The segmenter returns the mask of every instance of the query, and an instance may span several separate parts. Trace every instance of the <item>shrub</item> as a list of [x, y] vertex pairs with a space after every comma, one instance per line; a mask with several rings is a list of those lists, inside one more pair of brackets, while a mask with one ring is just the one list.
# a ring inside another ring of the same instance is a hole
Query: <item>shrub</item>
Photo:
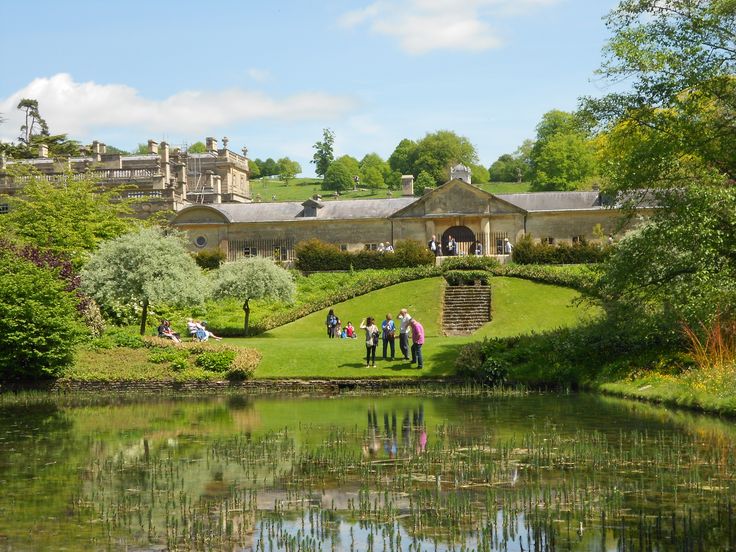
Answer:
[[527, 235], [518, 241], [513, 250], [513, 262], [520, 264], [566, 264], [599, 263], [605, 260], [610, 252], [610, 247], [584, 241], [573, 244], [562, 243], [556, 246], [533, 242], [531, 235]]
[[148, 355], [148, 361], [159, 364], [167, 362], [173, 362], [182, 360], [186, 363], [188, 355], [186, 351], [171, 347], [167, 348], [157, 348], [150, 351]]
[[354, 252], [342, 251], [335, 245], [324, 243], [314, 238], [297, 244], [296, 251], [296, 268], [303, 271], [327, 271], [399, 268], [434, 265], [436, 257], [422, 244], [413, 240], [401, 240], [396, 243], [394, 252], [390, 253], [366, 250]]
[[488, 285], [491, 275], [489, 272], [481, 270], [453, 270], [445, 272], [444, 277], [450, 286], [471, 285], [478, 283], [481, 285]]
[[138, 349], [145, 347], [146, 343], [143, 337], [139, 335], [132, 334], [122, 329], [116, 329], [111, 332], [113, 341], [116, 347], [124, 347]]
[[455, 370], [458, 375], [464, 377], [470, 377], [480, 371], [485, 360], [485, 351], [484, 353], [485, 340], [483, 341], [470, 343], [461, 348], [455, 361]]
[[207, 351], [200, 354], [195, 360], [195, 364], [206, 371], [217, 372], [225, 372], [230, 368], [232, 363], [236, 356], [236, 351], [229, 349], [223, 348], [217, 351]]
[[207, 250], [198, 252], [194, 257], [195, 261], [200, 268], [208, 270], [218, 269], [226, 259], [225, 253], [218, 249], [213, 250]]
[[0, 248], [0, 309], [3, 326], [0, 336], [0, 378], [5, 379], [47, 377], [57, 376], [73, 362], [75, 345], [85, 332], [77, 313], [78, 300], [74, 291], [68, 291], [67, 283], [61, 280], [55, 269], [39, 266], [19, 256], [11, 248]]
[[261, 359], [261, 355], [256, 349], [239, 349], [229, 368], [225, 373], [225, 377], [229, 380], [234, 381], [241, 381], [251, 378]]

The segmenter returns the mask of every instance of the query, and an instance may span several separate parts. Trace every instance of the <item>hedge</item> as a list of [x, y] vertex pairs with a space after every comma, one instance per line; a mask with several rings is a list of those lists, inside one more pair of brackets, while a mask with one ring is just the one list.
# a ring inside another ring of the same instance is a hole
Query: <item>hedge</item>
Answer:
[[326, 243], [316, 239], [312, 239], [298, 243], [295, 250], [296, 256], [296, 268], [303, 271], [322, 271], [400, 268], [433, 265], [435, 261], [435, 255], [422, 244], [413, 240], [403, 240], [396, 243], [395, 252], [383, 252], [366, 250], [355, 252], [342, 251], [335, 245]]
[[474, 285], [477, 281], [482, 285], [488, 285], [491, 274], [490, 272], [483, 270], [448, 270], [444, 275], [445, 279], [450, 286], [469, 285]]
[[512, 258], [515, 263], [520, 264], [568, 264], [599, 263], [605, 260], [610, 252], [610, 246], [603, 246], [599, 244], [583, 241], [573, 244], [562, 243], [556, 246], [533, 242], [531, 236], [527, 235], [518, 241], [513, 250]]

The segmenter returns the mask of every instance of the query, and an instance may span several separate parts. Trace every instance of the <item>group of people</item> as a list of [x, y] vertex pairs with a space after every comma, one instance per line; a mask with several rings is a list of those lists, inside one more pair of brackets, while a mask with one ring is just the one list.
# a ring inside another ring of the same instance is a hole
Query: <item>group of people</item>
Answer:
[[[428, 243], [428, 248], [435, 256], [439, 256], [443, 255], [443, 249], [445, 255], [450, 256], [457, 256], [459, 253], [458, 244], [454, 237], [450, 235], [444, 248], [441, 243], [436, 239], [436, 235], [432, 235], [431, 239]], [[505, 238], [502, 246], [498, 246], [497, 254], [511, 255], [513, 250], [513, 246], [507, 237]], [[468, 254], [473, 254], [477, 256], [483, 255], [483, 247], [480, 241], [474, 241], [468, 251]]]
[[[409, 354], [411, 354], [411, 364], [416, 363], [418, 369], [423, 369], [423, 359], [422, 348], [425, 338], [423, 326], [408, 313], [406, 308], [400, 310], [397, 317], [398, 327], [391, 314], [387, 313], [379, 328], [376, 318], [368, 317], [362, 320], [359, 327], [365, 331], [366, 357], [366, 366], [375, 366], [376, 352], [380, 340], [383, 344], [383, 360], [394, 360], [396, 355], [395, 346], [396, 335], [398, 330], [400, 352], [405, 360], [410, 360]], [[328, 338], [357, 338], [356, 330], [349, 320], [344, 328], [333, 309], [329, 309], [325, 324]]]
[[382, 242], [378, 244], [377, 251], [380, 252], [394, 252], [394, 248], [390, 242], [385, 243], [385, 244]]
[[[206, 341], [210, 338], [217, 340], [223, 339], [217, 336], [206, 328], [204, 321], [196, 321], [191, 318], [187, 318], [187, 330], [189, 335], [193, 340], [202, 341]], [[160, 324], [157, 329], [158, 337], [171, 340], [175, 343], [181, 343], [181, 338], [180, 334], [174, 331], [169, 320], [161, 320]]]

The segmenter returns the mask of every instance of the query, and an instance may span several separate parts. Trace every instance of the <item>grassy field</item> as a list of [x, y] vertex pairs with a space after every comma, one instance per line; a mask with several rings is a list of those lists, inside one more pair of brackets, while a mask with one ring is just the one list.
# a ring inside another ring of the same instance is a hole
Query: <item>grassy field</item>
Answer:
[[[255, 378], [303, 377], [308, 378], [401, 377], [442, 376], [452, 374], [455, 356], [461, 346], [480, 337], [501, 337], [578, 324], [594, 314], [583, 307], [571, 305], [578, 295], [574, 290], [511, 278], [496, 278], [492, 279], [493, 293], [493, 321], [485, 325], [472, 336], [462, 337], [440, 337], [440, 310], [442, 278], [432, 278], [395, 285], [336, 305], [334, 309], [343, 322], [351, 321], [357, 327], [365, 316], [372, 315], [383, 319], [387, 311], [395, 315], [403, 306], [424, 325], [427, 339], [424, 349], [425, 367], [421, 372], [404, 360], [387, 361], [377, 360], [377, 368], [366, 368], [364, 359], [365, 351], [363, 332], [354, 340], [328, 339], [325, 334], [325, 321], [327, 310], [317, 312], [255, 338], [227, 339], [228, 343], [254, 347], [262, 353], [263, 358], [255, 374]], [[382, 353], [379, 343], [378, 356]]]
[[[272, 197], [276, 197], [275, 201], [303, 201], [311, 197], [315, 194], [320, 194], [324, 200], [334, 199], [332, 193], [321, 189], [321, 180], [310, 178], [299, 178], [291, 180], [287, 186], [283, 181], [265, 178], [251, 181], [251, 192], [253, 197], [260, 196], [261, 200], [265, 202], [273, 201]], [[477, 185], [482, 189], [491, 193], [501, 194], [520, 193], [527, 192], [529, 187], [528, 183], [483, 183]], [[374, 198], [387, 198], [388, 189], [381, 189], [374, 192], [369, 190], [347, 191], [340, 194], [342, 199]], [[401, 192], [393, 191], [393, 197], [398, 197]]]

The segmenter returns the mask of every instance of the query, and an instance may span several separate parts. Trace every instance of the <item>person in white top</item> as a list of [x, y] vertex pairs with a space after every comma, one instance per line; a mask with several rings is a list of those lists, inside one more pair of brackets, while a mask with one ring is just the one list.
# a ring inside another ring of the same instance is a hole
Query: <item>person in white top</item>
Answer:
[[372, 366], [375, 367], [375, 355], [380, 333], [378, 327], [376, 326], [372, 317], [368, 317], [362, 321], [361, 320], [360, 328], [365, 330], [366, 338], [366, 367], [370, 366], [372, 361]]
[[409, 360], [409, 354], [408, 333], [410, 330], [410, 322], [412, 318], [405, 308], [400, 310], [398, 317], [397, 317], [400, 323], [399, 328], [399, 342], [401, 353], [403, 354], [404, 360]]

